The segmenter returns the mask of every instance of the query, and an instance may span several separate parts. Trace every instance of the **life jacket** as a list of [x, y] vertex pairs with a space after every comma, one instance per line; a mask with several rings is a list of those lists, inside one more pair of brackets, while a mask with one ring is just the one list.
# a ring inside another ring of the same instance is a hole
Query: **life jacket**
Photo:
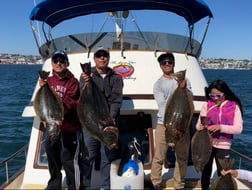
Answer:
[[[235, 102], [226, 100], [222, 104], [218, 106], [214, 101], [209, 100], [207, 103], [207, 117], [210, 117], [210, 119], [207, 126], [210, 126], [215, 124], [232, 125], [233, 125], [234, 121], [235, 111], [236, 107], [236, 103]], [[220, 132], [216, 132], [211, 134], [213, 138], [222, 139], [233, 139], [233, 134], [222, 133]]]

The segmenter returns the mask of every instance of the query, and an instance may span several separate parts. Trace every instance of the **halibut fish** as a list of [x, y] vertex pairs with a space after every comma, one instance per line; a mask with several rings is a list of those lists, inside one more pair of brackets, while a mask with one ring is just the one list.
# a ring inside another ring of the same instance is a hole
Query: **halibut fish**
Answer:
[[184, 79], [185, 81], [185, 76], [186, 70], [184, 70], [173, 74], [172, 75], [178, 82], [178, 86], [172, 95], [168, 100], [166, 106], [164, 118], [164, 125], [166, 128], [166, 140], [168, 144], [168, 146], [173, 147], [174, 147], [177, 141], [179, 141], [188, 129], [191, 122], [194, 111], [193, 99], [192, 95], [188, 89], [179, 87], [179, 85]]
[[[214, 190], [237, 190], [237, 184], [235, 180], [234, 179], [231, 174], [228, 174], [224, 176], [219, 176], [214, 182]], [[226, 158], [222, 159], [218, 159], [219, 162], [222, 168], [223, 169], [227, 171], [227, 170], [232, 169], [232, 168], [234, 164], [234, 159]]]
[[212, 138], [208, 130], [205, 126], [206, 126], [209, 118], [201, 116], [200, 118], [202, 123], [204, 127], [202, 130], [196, 131], [192, 138], [191, 143], [192, 160], [196, 171], [198, 172], [202, 172], [205, 166], [209, 160], [211, 155], [212, 149]]
[[[85, 83], [84, 88], [82, 93], [80, 97], [80, 100], [77, 106], [77, 111], [82, 127], [87, 130], [90, 134], [92, 136], [96, 139], [104, 143], [107, 148], [110, 149], [114, 148], [118, 148], [118, 129], [115, 125], [115, 123], [112, 118], [110, 114], [107, 101], [105, 97], [96, 84], [91, 80]], [[82, 69], [86, 74], [90, 75], [91, 71], [91, 63], [85, 63], [81, 65]]]
[[202, 172], [205, 166], [209, 160], [211, 155], [212, 149], [212, 138], [206, 126], [210, 118], [204, 116], [200, 116], [201, 123], [204, 127], [202, 130], [196, 131], [192, 138], [191, 143], [192, 160], [196, 171], [198, 172]]
[[[60, 131], [60, 127], [62, 123], [64, 116], [64, 107], [61, 99], [51, 87], [46, 83], [45, 85], [41, 86], [37, 93], [36, 94], [34, 101], [34, 109], [36, 113], [36, 114], [40, 119], [40, 120], [46, 129], [47, 136], [53, 141], [58, 135]], [[50, 72], [43, 71], [39, 71], [39, 75], [41, 79], [47, 79], [49, 75]]]

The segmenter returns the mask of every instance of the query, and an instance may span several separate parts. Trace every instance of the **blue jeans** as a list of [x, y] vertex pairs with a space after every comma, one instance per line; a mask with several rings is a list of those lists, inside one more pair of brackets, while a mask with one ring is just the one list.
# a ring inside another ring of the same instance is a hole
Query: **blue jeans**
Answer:
[[[90, 181], [91, 183], [92, 170], [94, 162], [99, 155], [99, 152], [101, 157], [100, 163], [101, 181], [101, 188], [108, 189], [110, 189], [110, 168], [111, 162], [117, 159], [118, 157], [118, 150], [116, 149], [109, 150], [109, 149], [105, 147], [105, 145], [91, 136], [88, 131], [84, 130], [84, 137], [85, 147], [87, 151], [88, 155], [87, 157], [86, 155], [87, 160], [86, 160], [84, 165], [88, 166], [88, 170], [87, 167], [83, 167], [85, 168], [84, 177], [86, 181]], [[88, 187], [88, 183], [84, 186]]]

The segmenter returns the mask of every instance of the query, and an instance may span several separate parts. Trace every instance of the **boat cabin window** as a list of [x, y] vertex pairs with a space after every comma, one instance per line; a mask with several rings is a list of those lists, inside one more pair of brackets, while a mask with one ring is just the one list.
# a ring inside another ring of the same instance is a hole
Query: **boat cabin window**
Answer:
[[35, 165], [44, 167], [48, 165], [46, 152], [45, 151], [45, 145], [46, 135], [45, 130], [44, 130], [40, 128], [39, 137], [40, 140], [37, 142], [41, 142], [39, 144], [38, 152], [38, 156], [36, 156], [37, 158], [36, 163]]
[[140, 149], [141, 155], [140, 154], [138, 159], [142, 161], [144, 165], [148, 165], [151, 163], [152, 159], [152, 155], [153, 155], [151, 146], [153, 142], [150, 142], [150, 139], [154, 139], [149, 137], [152, 136], [152, 133], [150, 134], [150, 128], [152, 132], [152, 122], [151, 116], [150, 114], [146, 114], [143, 112], [138, 112], [140, 113], [129, 115], [122, 115], [120, 116], [119, 127], [119, 136], [120, 156], [123, 158], [129, 154], [128, 144], [132, 141], [134, 137], [137, 139], [140, 145]]

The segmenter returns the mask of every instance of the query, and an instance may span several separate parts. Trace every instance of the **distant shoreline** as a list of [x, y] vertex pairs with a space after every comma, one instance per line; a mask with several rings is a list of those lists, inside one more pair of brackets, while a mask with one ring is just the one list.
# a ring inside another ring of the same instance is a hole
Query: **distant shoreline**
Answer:
[[24, 66], [25, 65], [30, 66], [39, 65], [43, 65], [40, 63], [0, 63], [0, 65], [19, 65]]
[[25, 56], [27, 55], [11, 54], [0, 54], [0, 64], [16, 64], [14, 65], [18, 64], [23, 65], [38, 64], [42, 64], [41, 57], [39, 56], [29, 55]]
[[[200, 58], [199, 61], [199, 63], [202, 69], [245, 69], [249, 70], [252, 69], [252, 60], [244, 60], [224, 59], [210, 59]], [[41, 56], [28, 55], [10, 54], [0, 54], [0, 64], [27, 65], [41, 65], [42, 63], [42, 61]]]
[[202, 69], [233, 69], [248, 70], [252, 69], [252, 60], [242, 60], [224, 59], [207, 59], [201, 58], [199, 61], [200, 65]]

